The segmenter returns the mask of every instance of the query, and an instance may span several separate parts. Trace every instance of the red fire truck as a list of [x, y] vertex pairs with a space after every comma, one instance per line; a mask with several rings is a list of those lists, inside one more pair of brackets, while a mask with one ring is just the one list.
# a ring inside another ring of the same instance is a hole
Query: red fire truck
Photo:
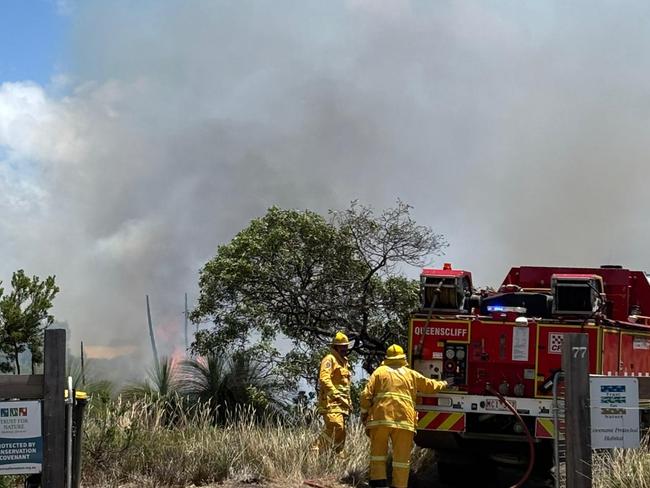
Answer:
[[[554, 376], [560, 370], [563, 334], [579, 332], [587, 333], [589, 338], [590, 373], [629, 376], [650, 376], [650, 283], [645, 273], [614, 266], [595, 268], [540, 267], [526, 266], [511, 268], [498, 290], [476, 292], [472, 285], [472, 273], [446, 265], [441, 269], [423, 269], [421, 276], [421, 305], [410, 321], [409, 358], [412, 367], [428, 377], [443, 379], [454, 377], [454, 387], [435, 395], [418, 398], [418, 431], [416, 442], [421, 446], [434, 448], [439, 454], [438, 468], [441, 476], [463, 457], [490, 454], [495, 461], [526, 464], [531, 458], [530, 444], [534, 443], [535, 465], [544, 471], [552, 466], [554, 428], [552, 391]], [[642, 424], [650, 420], [649, 412], [641, 412]], [[506, 399], [517, 412], [510, 411], [500, 398]]]

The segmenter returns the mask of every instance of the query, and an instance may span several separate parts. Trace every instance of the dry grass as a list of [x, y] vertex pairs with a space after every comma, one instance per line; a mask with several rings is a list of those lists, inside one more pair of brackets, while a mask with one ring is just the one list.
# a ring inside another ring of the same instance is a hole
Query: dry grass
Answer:
[[177, 411], [173, 428], [166, 425], [165, 418], [169, 418], [169, 411], [163, 403], [140, 400], [132, 403], [117, 401], [108, 408], [88, 412], [87, 421], [84, 426], [84, 453], [83, 478], [85, 486], [118, 486], [129, 482], [141, 486], [177, 486], [204, 485], [226, 481], [247, 483], [272, 480], [299, 485], [305, 479], [315, 478], [333, 484], [339, 482], [357, 485], [364, 479], [368, 461], [367, 439], [361, 426], [354, 422], [350, 423], [345, 455], [342, 459], [330, 452], [316, 453], [311, 448], [319, 432], [318, 423], [279, 422], [268, 419], [262, 422], [253, 420], [252, 411], [241, 410], [222, 426], [214, 426], [209, 408], [200, 408], [192, 415]]
[[[350, 422], [345, 457], [339, 458], [333, 453], [316, 453], [311, 448], [320, 431], [320, 422], [291, 421], [292, 419], [256, 421], [251, 411], [241, 410], [222, 426], [213, 426], [213, 412], [207, 407], [197, 409], [191, 414], [176, 406], [171, 406], [162, 401], [139, 400], [131, 403], [119, 400], [102, 407], [93, 406], [88, 411], [84, 427], [83, 486], [159, 487], [218, 486], [233, 488], [252, 483], [262, 483], [267, 487], [299, 487], [305, 480], [314, 479], [328, 488], [365, 485], [368, 463], [368, 439], [357, 421]], [[594, 454], [594, 488], [650, 488], [650, 456], [647, 439], [641, 449]], [[434, 458], [429, 451], [416, 449], [412, 458], [413, 470], [427, 473]]]
[[618, 449], [608, 452], [594, 454], [593, 463], [594, 488], [650, 488], [650, 464], [649, 439], [646, 437], [642, 443], [642, 447], [638, 449], [627, 449], [629, 450]]

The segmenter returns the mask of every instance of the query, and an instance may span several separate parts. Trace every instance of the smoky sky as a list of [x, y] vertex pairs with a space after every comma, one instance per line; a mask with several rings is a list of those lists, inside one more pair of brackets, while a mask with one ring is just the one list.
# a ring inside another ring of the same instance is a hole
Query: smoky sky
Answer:
[[66, 48], [65, 70], [46, 87], [20, 80], [0, 89], [0, 177], [4, 265], [3, 277], [19, 267], [38, 274], [56, 273], [62, 291], [56, 302], [56, 316], [69, 322], [75, 341], [118, 347], [134, 345], [148, 355], [144, 297], [148, 292], [164, 350], [180, 346], [184, 291], [196, 298], [198, 271], [222, 243], [271, 205], [320, 211], [345, 207], [354, 199], [384, 209], [399, 198], [413, 205], [416, 220], [445, 235], [450, 245], [443, 260], [472, 271], [478, 285], [497, 285], [512, 265], [621, 265], [650, 270], [645, 244], [650, 237], [646, 216], [650, 115], [650, 6], [643, 2], [401, 1], [187, 1], [79, 2], [68, 7], [72, 27]]

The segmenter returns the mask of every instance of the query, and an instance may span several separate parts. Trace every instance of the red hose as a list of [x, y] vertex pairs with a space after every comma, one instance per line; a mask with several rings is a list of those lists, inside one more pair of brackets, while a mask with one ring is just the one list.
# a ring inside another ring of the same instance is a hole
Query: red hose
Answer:
[[517, 411], [505, 397], [497, 391], [488, 386], [487, 391], [492, 394], [498, 397], [499, 399], [517, 419], [524, 429], [529, 446], [529, 461], [527, 470], [518, 482], [509, 488], [521, 488], [531, 475], [534, 465], [535, 459], [535, 453], [534, 440], [528, 428], [523, 419]]

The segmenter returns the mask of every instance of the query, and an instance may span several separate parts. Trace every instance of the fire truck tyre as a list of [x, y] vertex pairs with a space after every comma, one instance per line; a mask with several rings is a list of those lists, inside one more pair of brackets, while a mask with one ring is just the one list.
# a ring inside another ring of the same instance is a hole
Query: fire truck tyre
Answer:
[[460, 471], [459, 469], [459, 465], [450, 463], [449, 462], [437, 461], [438, 481], [444, 484], [455, 486], [461, 481], [458, 475]]
[[534, 473], [538, 474], [547, 475], [551, 470], [554, 464], [553, 443], [547, 442], [536, 446], [535, 456]]
[[437, 462], [438, 480], [444, 485], [464, 487], [471, 485], [476, 485], [482, 482], [490, 482], [495, 480], [497, 475], [495, 464], [487, 460], [481, 459], [472, 464], [457, 463], [440, 460]]

